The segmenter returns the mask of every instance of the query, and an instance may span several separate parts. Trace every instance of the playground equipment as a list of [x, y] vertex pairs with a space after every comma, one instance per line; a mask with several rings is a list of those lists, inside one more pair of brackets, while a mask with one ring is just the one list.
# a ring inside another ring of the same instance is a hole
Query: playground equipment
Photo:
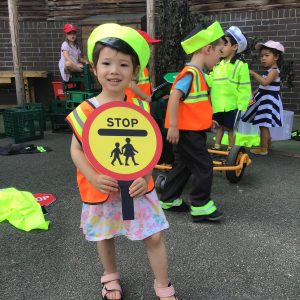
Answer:
[[[212, 155], [213, 163], [213, 171], [225, 172], [227, 180], [231, 183], [235, 183], [239, 182], [242, 178], [246, 167], [251, 164], [251, 160], [245, 150], [244, 146], [235, 146], [229, 151], [224, 151], [214, 150], [208, 149], [208, 152]], [[167, 172], [172, 169], [172, 165], [168, 164], [161, 164], [154, 167], [161, 172], [160, 173], [157, 178], [155, 182], [155, 187], [160, 194], [164, 188], [166, 177]]]

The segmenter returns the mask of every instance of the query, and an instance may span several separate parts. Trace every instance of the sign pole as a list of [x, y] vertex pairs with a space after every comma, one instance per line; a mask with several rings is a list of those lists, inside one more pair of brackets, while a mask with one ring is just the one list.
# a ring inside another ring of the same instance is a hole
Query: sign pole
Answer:
[[122, 207], [122, 214], [123, 220], [134, 220], [134, 204], [133, 199], [130, 195], [129, 192], [129, 188], [133, 181], [123, 181], [119, 180], [118, 183], [121, 191]]

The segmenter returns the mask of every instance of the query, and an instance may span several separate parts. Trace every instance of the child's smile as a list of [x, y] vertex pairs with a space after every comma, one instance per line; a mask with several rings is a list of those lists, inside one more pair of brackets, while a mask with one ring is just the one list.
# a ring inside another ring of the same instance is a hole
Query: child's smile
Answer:
[[96, 75], [102, 87], [105, 92], [119, 93], [123, 93], [125, 89], [129, 84], [132, 78], [133, 74], [133, 66], [131, 56], [120, 52], [116, 50], [109, 47], [106, 47], [100, 51], [98, 62], [96, 68]]

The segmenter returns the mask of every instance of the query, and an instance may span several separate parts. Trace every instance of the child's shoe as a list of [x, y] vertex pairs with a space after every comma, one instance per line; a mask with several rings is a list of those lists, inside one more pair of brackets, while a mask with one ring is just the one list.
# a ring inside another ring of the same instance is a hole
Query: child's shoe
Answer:
[[179, 198], [172, 201], [170, 202], [160, 201], [160, 206], [161, 204], [162, 209], [169, 211], [178, 212], [186, 212], [190, 211], [190, 206], [184, 202], [181, 198]]
[[261, 147], [259, 148], [254, 148], [249, 151], [252, 153], [258, 155], [268, 155], [268, 149], [266, 148]]
[[217, 210], [210, 214], [206, 215], [192, 216], [192, 221], [196, 223], [198, 222], [209, 221], [218, 222], [222, 220], [224, 216], [223, 217], [223, 212], [221, 210], [217, 209]]
[[175, 290], [172, 284], [170, 282], [168, 286], [168, 287], [161, 288], [156, 286], [156, 282], [154, 282], [154, 287], [157, 298], [160, 299], [168, 297], [172, 297], [173, 296], [175, 300], [179, 300], [178, 299], [175, 293]]

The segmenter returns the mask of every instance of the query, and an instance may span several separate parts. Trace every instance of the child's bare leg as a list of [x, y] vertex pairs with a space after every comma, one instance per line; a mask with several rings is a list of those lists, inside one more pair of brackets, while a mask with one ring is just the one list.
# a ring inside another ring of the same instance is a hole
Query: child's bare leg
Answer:
[[270, 137], [270, 132], [268, 127], [260, 127], [261, 143], [261, 147], [267, 149], [268, 147], [268, 145]]
[[[101, 241], [97, 242], [97, 247], [98, 253], [102, 263], [104, 271], [104, 275], [113, 273], [117, 272], [116, 261], [115, 252], [115, 248], [114, 239], [108, 239]], [[109, 299], [118, 300], [116, 299], [121, 299], [121, 293], [118, 291], [114, 291], [106, 294], [107, 298]]]
[[226, 129], [228, 132], [228, 141], [229, 147], [233, 148], [232, 147], [234, 146], [235, 142], [235, 138], [234, 134], [233, 129], [226, 128]]
[[82, 72], [83, 70], [84, 69], [80, 66], [82, 65], [78, 65], [71, 61], [66, 61], [65, 64], [65, 70], [67, 70], [69, 72]]
[[217, 147], [221, 148], [221, 143], [224, 132], [224, 130], [223, 126], [219, 126], [221, 127], [218, 127], [216, 133], [215, 148], [219, 148]]
[[[150, 264], [154, 274], [155, 278], [155, 285], [160, 288], [168, 287], [169, 282], [168, 273], [167, 257], [165, 245], [161, 233], [159, 232], [149, 237], [144, 240]], [[167, 300], [173, 300], [176, 298], [173, 296], [169, 297], [165, 297], [160, 299]]]

